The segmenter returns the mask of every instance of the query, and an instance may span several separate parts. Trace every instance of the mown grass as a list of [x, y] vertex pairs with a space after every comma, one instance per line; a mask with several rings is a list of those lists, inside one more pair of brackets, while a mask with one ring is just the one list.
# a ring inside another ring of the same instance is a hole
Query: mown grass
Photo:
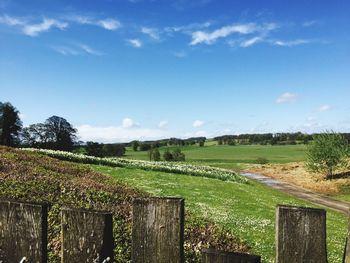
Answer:
[[[220, 180], [167, 173], [151, 171], [146, 171], [131, 169], [106, 167], [102, 166], [92, 166], [96, 171], [111, 175], [115, 180], [140, 189], [158, 196], [179, 196], [185, 198], [186, 209], [196, 216], [208, 219], [229, 230], [241, 240], [245, 240], [255, 253], [261, 255], [264, 262], [273, 262], [274, 256], [274, 234], [275, 208], [277, 204], [285, 204], [318, 207], [309, 203], [294, 198], [290, 196], [253, 181], [248, 184], [242, 184], [231, 182], [224, 182]], [[335, 211], [327, 210], [327, 230], [328, 252], [329, 262], [341, 262], [345, 241], [347, 221], [347, 217]]]
[[[271, 163], [284, 163], [300, 161], [304, 161], [306, 157], [306, 145], [300, 145], [273, 146], [269, 145], [238, 145], [234, 146], [222, 145], [216, 145], [212, 143], [208, 143], [203, 147], [199, 147], [198, 145], [178, 147], [161, 147], [160, 150], [161, 154], [167, 149], [171, 150], [175, 148], [180, 148], [182, 152], [186, 154], [186, 161], [197, 162], [217, 167], [235, 169], [244, 167], [244, 164], [248, 164], [257, 163], [257, 158], [266, 158]], [[135, 152], [131, 148], [127, 148], [126, 158], [145, 160], [149, 159], [147, 151], [139, 151]]]

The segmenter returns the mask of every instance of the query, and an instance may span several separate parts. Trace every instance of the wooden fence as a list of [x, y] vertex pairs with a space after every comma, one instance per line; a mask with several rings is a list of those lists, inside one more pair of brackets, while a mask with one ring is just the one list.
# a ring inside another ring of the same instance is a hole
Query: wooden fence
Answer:
[[[144, 198], [134, 200], [133, 205], [132, 250], [132, 263], [184, 263], [184, 200], [179, 198]], [[15, 263], [20, 262], [47, 263], [47, 216], [48, 210], [46, 205], [8, 201], [0, 201], [0, 263]], [[306, 208], [280, 205], [276, 207], [276, 263], [314, 263], [322, 263], [327, 262], [326, 238], [326, 212], [321, 209]], [[113, 255], [112, 214], [107, 212], [63, 208], [61, 212], [61, 236], [62, 240], [61, 263], [79, 263], [83, 262], [102, 263], [113, 262]], [[202, 253], [202, 263], [256, 263], [261, 261], [260, 256], [206, 249]], [[350, 244], [346, 243], [344, 253], [344, 262], [350, 263]]]

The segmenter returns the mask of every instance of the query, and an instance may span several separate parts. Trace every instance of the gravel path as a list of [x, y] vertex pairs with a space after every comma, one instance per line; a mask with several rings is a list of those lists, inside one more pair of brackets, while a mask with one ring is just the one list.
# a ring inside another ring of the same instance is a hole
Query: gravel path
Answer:
[[315, 204], [324, 206], [331, 209], [341, 212], [347, 215], [349, 214], [350, 203], [333, 199], [327, 196], [309, 191], [297, 186], [292, 185], [288, 183], [277, 180], [263, 175], [253, 173], [245, 172], [240, 174], [242, 175], [255, 180], [269, 186], [273, 188], [289, 194], [303, 200], [311, 202]]

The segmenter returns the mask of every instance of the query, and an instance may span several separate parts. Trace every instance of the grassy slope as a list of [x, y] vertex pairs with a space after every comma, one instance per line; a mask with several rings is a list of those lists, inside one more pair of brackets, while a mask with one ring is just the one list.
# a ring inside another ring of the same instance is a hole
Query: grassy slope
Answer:
[[[131, 210], [133, 198], [150, 195], [142, 191], [136, 190], [116, 181], [110, 176], [95, 172], [88, 166], [69, 162], [61, 161], [45, 156], [0, 146], [0, 199], [13, 199], [25, 201], [46, 202], [50, 204], [50, 208], [48, 218], [49, 248], [49, 263], [60, 262], [59, 256], [60, 250], [60, 207], [65, 206], [109, 211], [113, 212], [116, 263], [130, 262], [131, 242]], [[185, 226], [186, 262], [199, 262], [199, 254], [193, 253], [200, 243], [204, 247], [211, 246], [231, 251], [236, 250], [247, 251], [247, 247], [228, 232], [224, 230], [219, 226], [205, 220], [196, 217], [187, 213]], [[133, 174], [142, 172], [136, 170], [120, 169], [119, 172], [124, 175], [126, 171]]]
[[[185, 198], [187, 210], [198, 216], [207, 218], [229, 229], [241, 239], [247, 241], [252, 248], [254, 252], [263, 256], [264, 261], [272, 262], [274, 255], [274, 232], [275, 206], [278, 204], [290, 204], [306, 206], [315, 206], [296, 199], [255, 182], [248, 184], [240, 184], [211, 179], [159, 172], [154, 172], [131, 169], [114, 168], [99, 166], [93, 166], [94, 170], [112, 175], [115, 179], [119, 181], [141, 189], [153, 194], [161, 196], [180, 196]], [[346, 233], [347, 219], [344, 215], [333, 211], [327, 211], [327, 228], [329, 255], [329, 262], [341, 262]]]
[[[212, 143], [208, 143], [205, 147], [193, 146], [189, 146], [179, 147], [185, 153], [187, 161], [199, 162], [224, 168], [240, 168], [239, 164], [250, 163], [254, 163], [258, 157], [262, 157], [267, 159], [273, 163], [285, 163], [305, 160], [305, 153], [306, 145], [300, 145], [274, 146], [268, 145], [264, 146], [258, 145], [240, 145], [234, 146], [220, 145], [216, 145]], [[148, 152], [134, 152], [131, 148], [127, 148], [126, 157], [127, 158], [146, 160], [148, 159]], [[160, 147], [161, 154], [166, 149], [172, 149], [178, 147]]]

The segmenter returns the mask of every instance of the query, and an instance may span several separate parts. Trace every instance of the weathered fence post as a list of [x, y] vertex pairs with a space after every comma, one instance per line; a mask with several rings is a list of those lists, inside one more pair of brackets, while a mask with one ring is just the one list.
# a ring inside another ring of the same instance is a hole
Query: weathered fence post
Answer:
[[0, 201], [0, 262], [7, 263], [20, 262], [25, 257], [29, 262], [42, 263], [47, 263], [47, 205], [41, 204], [35, 204], [7, 201]]
[[112, 263], [113, 255], [113, 250], [114, 246], [113, 241], [112, 214], [110, 213], [101, 212], [78, 209], [63, 208], [61, 213], [62, 227], [61, 237], [62, 239], [62, 263], [79, 263], [84, 262], [101, 263], [109, 257]]
[[326, 211], [322, 209], [296, 207], [290, 206], [283, 206], [279, 205], [276, 209], [276, 263], [300, 263], [304, 262], [315, 263], [322, 263], [327, 262], [326, 237]]
[[132, 263], [180, 263], [184, 262], [184, 253], [183, 249], [184, 235], [184, 200], [179, 198], [144, 198], [140, 199], [135, 199], [133, 203], [133, 217], [132, 240]]
[[260, 256], [245, 254], [241, 253], [229, 252], [218, 251], [213, 249], [207, 249], [202, 251], [202, 263], [258, 263], [262, 262]]
[[345, 247], [343, 258], [343, 262], [346, 263], [350, 263], [350, 210], [348, 214], [349, 215], [348, 228]]

